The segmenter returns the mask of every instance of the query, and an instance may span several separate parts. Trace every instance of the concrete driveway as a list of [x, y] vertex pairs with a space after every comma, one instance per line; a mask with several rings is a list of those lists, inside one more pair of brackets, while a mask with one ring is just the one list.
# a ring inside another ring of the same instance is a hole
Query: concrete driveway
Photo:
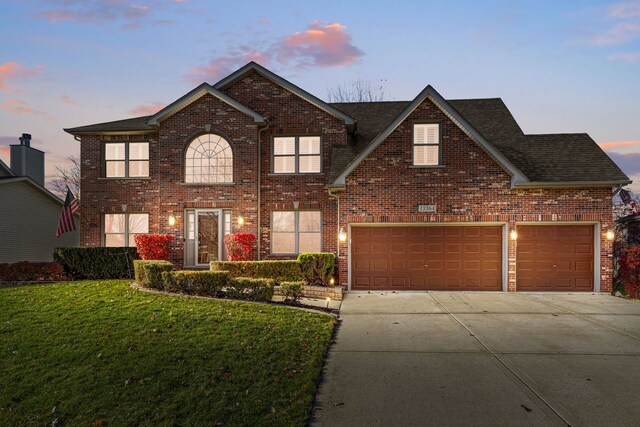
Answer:
[[536, 425], [629, 425], [640, 426], [640, 304], [605, 295], [578, 294], [432, 293], [350, 293], [343, 302], [340, 315], [342, 321], [329, 355], [311, 424], [320, 426], [483, 425], [491, 426]]

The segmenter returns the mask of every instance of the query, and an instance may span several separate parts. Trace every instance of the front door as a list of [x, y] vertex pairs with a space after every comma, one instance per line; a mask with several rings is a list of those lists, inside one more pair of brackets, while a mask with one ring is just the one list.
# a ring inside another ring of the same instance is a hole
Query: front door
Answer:
[[230, 233], [231, 212], [227, 210], [213, 209], [190, 209], [185, 212], [186, 221], [185, 224], [185, 266], [207, 267], [211, 261], [220, 260], [224, 259], [224, 254], [222, 242], [224, 234]]

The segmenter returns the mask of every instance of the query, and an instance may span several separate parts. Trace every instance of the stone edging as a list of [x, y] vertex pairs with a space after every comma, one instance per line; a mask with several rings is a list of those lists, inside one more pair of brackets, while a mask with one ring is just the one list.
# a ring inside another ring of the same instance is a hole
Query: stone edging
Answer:
[[[330, 287], [322, 286], [304, 285], [303, 290], [303, 297], [309, 298], [313, 298], [326, 299], [327, 297], [340, 302], [343, 298], [343, 292], [342, 287], [338, 286]], [[280, 292], [279, 286], [276, 286], [274, 290], [274, 295], [281, 295]]]
[[282, 304], [275, 304], [270, 302], [254, 301], [242, 300], [226, 298], [220, 298], [196, 295], [189, 295], [181, 293], [168, 292], [144, 287], [135, 282], [131, 282], [130, 287], [137, 290], [150, 293], [157, 294], [183, 297], [199, 299], [233, 302], [238, 302], [264, 305], [279, 306], [318, 314], [322, 314], [333, 317], [337, 319], [339, 317], [337, 313], [324, 311], [306, 307], [300, 307], [292, 305]]

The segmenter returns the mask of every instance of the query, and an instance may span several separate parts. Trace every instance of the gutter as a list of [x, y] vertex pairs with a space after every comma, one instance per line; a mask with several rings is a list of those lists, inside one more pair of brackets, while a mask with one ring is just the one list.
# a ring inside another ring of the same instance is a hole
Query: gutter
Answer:
[[597, 187], [616, 187], [620, 185], [627, 185], [633, 183], [631, 179], [626, 181], [575, 181], [553, 182], [523, 182], [514, 184], [512, 188], [574, 188]]

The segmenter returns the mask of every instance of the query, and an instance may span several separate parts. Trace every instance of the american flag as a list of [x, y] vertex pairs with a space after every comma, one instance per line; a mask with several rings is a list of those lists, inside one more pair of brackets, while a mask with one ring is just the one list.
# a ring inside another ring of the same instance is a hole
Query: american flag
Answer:
[[620, 195], [622, 202], [626, 205], [630, 205], [633, 209], [635, 215], [640, 214], [640, 206], [632, 197], [630, 192], [624, 189], [620, 189]]
[[67, 194], [60, 217], [56, 235], [60, 237], [63, 233], [76, 230], [74, 219], [74, 215], [78, 212], [79, 208], [79, 204], [68, 187], [67, 188]]

